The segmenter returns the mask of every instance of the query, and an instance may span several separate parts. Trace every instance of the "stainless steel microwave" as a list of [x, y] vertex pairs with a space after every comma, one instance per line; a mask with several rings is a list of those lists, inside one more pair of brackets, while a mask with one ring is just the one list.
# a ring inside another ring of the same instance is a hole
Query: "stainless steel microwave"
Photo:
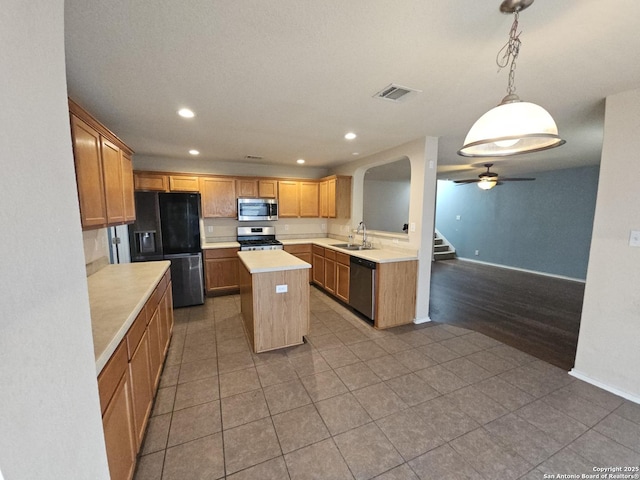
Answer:
[[237, 203], [238, 221], [271, 221], [278, 220], [278, 206], [277, 199], [267, 198], [238, 198]]

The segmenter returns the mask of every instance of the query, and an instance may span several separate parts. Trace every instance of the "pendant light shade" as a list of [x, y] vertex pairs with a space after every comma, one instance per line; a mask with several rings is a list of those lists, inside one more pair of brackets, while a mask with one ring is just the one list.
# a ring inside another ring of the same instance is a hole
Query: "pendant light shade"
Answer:
[[471, 128], [465, 139], [463, 147], [457, 153], [462, 156], [478, 157], [506, 156], [539, 151], [559, 146], [565, 143], [558, 135], [558, 130], [554, 120], [546, 110], [538, 105], [527, 102], [523, 102], [518, 99], [504, 102], [490, 110], [479, 118]]
[[457, 153], [462, 156], [471, 157], [492, 157], [509, 156], [540, 151], [560, 146], [566, 142], [558, 136], [558, 129], [551, 115], [543, 108], [535, 104], [521, 101], [515, 93], [515, 69], [521, 43], [519, 38], [518, 25], [519, 12], [530, 6], [534, 0], [504, 0], [500, 9], [503, 13], [514, 13], [514, 19], [507, 44], [499, 51], [496, 61], [499, 68], [509, 67], [509, 75], [507, 93], [500, 104], [487, 112], [476, 121], [469, 131], [462, 147]]

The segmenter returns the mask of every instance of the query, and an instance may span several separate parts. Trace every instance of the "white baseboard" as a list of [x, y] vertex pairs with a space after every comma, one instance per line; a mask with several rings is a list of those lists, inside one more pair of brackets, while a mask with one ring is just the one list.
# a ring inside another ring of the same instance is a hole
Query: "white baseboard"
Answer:
[[417, 319], [419, 318], [414, 319], [413, 323], [416, 324], [420, 324], [430, 322], [432, 321], [429, 316], [422, 318]]
[[548, 273], [509, 266], [476, 260], [474, 259], [463, 257], [457, 257], [457, 259], [464, 261], [486, 265], [501, 268], [545, 276], [559, 279], [572, 281], [582, 283], [586, 283], [586, 279], [581, 279], [565, 276]]
[[568, 374], [572, 376], [609, 392], [616, 395], [635, 403], [640, 404], [640, 396], [633, 395], [610, 386], [599, 381], [595, 380], [573, 368]]

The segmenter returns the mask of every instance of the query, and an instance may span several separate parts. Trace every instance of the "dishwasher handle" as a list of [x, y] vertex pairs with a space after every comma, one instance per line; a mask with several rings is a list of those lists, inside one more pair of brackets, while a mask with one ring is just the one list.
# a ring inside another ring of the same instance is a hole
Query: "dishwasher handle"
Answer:
[[375, 262], [358, 257], [352, 255], [350, 258], [350, 263], [360, 265], [366, 268], [374, 270], [376, 269], [376, 262]]

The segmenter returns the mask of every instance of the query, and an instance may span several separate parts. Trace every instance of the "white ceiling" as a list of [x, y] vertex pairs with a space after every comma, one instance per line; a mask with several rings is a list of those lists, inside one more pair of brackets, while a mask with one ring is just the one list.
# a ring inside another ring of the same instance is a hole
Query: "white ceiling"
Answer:
[[[200, 149], [199, 161], [257, 162], [243, 158], [248, 155], [264, 156], [262, 163], [288, 165], [303, 157], [307, 166], [330, 168], [424, 136], [439, 136], [439, 172], [441, 178], [458, 178], [478, 174], [485, 159], [468, 159], [455, 154], [473, 122], [506, 94], [507, 70], [498, 72], [494, 57], [507, 40], [513, 17], [498, 12], [500, 1], [456, 0], [405, 0], [393, 2], [377, 0], [191, 0], [187, 1], [65, 0], [65, 18], [68, 93], [142, 155], [186, 159], [190, 148]], [[566, 145], [544, 152], [494, 161], [497, 170], [506, 175], [599, 163], [605, 96], [640, 87], [640, 2], [628, 0], [538, 0], [519, 16], [522, 45], [516, 71], [516, 87], [521, 99], [543, 105], [554, 117]], [[423, 91], [405, 102], [395, 103], [371, 97], [391, 82]], [[193, 108], [197, 117], [186, 121], [175, 114], [180, 107]], [[348, 130], [359, 134], [352, 142], [342, 138]]]

